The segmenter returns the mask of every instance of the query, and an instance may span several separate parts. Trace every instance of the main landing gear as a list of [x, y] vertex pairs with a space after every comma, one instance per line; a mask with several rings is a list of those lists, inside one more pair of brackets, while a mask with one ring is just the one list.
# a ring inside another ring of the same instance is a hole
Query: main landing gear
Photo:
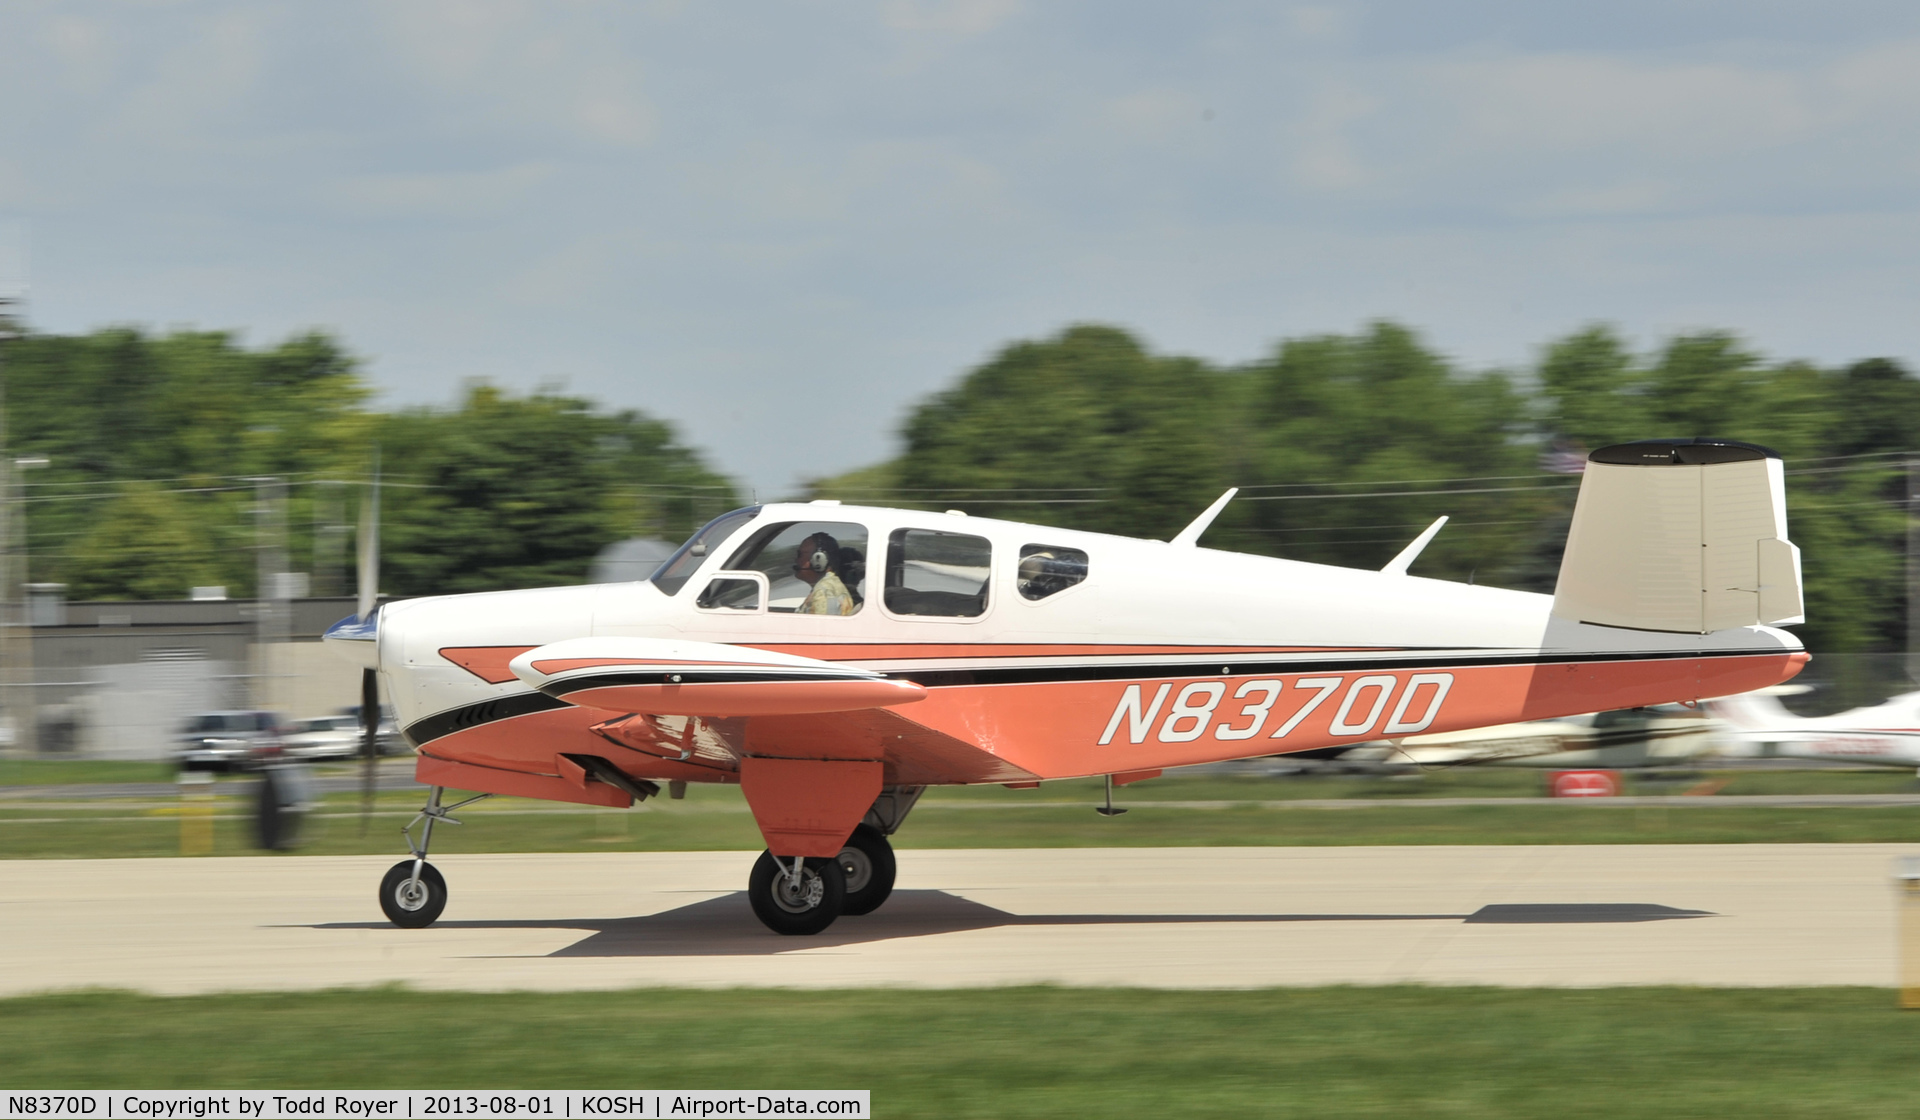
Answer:
[[761, 853], [749, 877], [749, 902], [757, 918], [771, 930], [782, 935], [811, 935], [821, 932], [842, 916], [860, 916], [876, 911], [891, 895], [896, 877], [896, 860], [888, 836], [898, 828], [922, 792], [922, 787], [893, 787], [885, 789], [834, 859], [775, 856], [770, 850]]
[[[448, 889], [439, 871], [426, 862], [433, 828], [437, 820], [456, 825], [462, 823], [449, 815], [453, 811], [491, 796], [483, 793], [449, 806], [441, 806], [443, 787], [431, 787], [426, 807], [402, 830], [414, 857], [397, 863], [385, 873], [379, 889], [379, 902], [386, 917], [401, 928], [423, 928], [433, 923], [444, 910], [448, 897]], [[415, 825], [423, 825], [419, 843], [414, 842], [412, 831]]]

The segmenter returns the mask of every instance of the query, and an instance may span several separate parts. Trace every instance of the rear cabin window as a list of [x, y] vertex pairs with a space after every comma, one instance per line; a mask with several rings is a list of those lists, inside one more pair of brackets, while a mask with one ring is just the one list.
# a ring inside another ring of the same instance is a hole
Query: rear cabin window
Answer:
[[756, 532], [729, 561], [726, 571], [762, 571], [770, 586], [769, 612], [843, 616], [857, 614], [864, 604], [868, 535], [865, 526], [851, 523], [803, 521], [772, 524]]
[[1080, 583], [1086, 579], [1088, 568], [1088, 553], [1078, 549], [1034, 544], [1022, 546], [1017, 572], [1017, 588], [1022, 597], [1031, 601], [1041, 600]]
[[915, 529], [899, 529], [890, 535], [885, 582], [885, 604], [888, 611], [898, 615], [930, 617], [979, 617], [986, 609], [992, 545], [984, 538], [971, 535]]

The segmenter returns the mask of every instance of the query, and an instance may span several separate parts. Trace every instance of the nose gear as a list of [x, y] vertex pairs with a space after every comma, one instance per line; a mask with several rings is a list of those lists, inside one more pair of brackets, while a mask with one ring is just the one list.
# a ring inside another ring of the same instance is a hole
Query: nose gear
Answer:
[[[443, 911], [448, 898], [448, 889], [439, 871], [426, 861], [434, 825], [438, 820], [455, 825], [463, 823], [451, 816], [451, 812], [494, 795], [482, 793], [448, 806], [441, 806], [444, 787], [434, 786], [430, 790], [426, 806], [401, 830], [413, 857], [393, 865], [384, 875], [379, 891], [380, 906], [388, 919], [401, 928], [423, 928], [433, 923]], [[421, 839], [416, 843], [411, 832], [416, 825], [421, 825]]]

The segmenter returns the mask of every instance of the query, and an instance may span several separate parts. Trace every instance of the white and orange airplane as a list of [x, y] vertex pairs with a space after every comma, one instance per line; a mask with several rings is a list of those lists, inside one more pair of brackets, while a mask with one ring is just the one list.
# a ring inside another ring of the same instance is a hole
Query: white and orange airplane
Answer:
[[1821, 717], [1800, 717], [1787, 711], [1777, 697], [1778, 689], [1721, 698], [1706, 707], [1729, 725], [1732, 744], [1722, 752], [1732, 757], [1791, 758], [1847, 763], [1920, 768], [1920, 692], [1903, 693], [1880, 703]]
[[427, 851], [446, 788], [618, 807], [686, 782], [739, 783], [767, 845], [748, 879], [752, 909], [776, 933], [809, 934], [884, 903], [895, 877], [890, 837], [926, 787], [1103, 776], [1124, 784], [1172, 767], [1742, 692], [1790, 679], [1808, 658], [1796, 638], [1772, 626], [1802, 621], [1798, 550], [1787, 541], [1781, 459], [1763, 447], [1727, 441], [1664, 439], [1594, 451], [1583, 480], [1554, 596], [1413, 577], [1406, 570], [1434, 529], [1377, 572], [1198, 548], [1198, 538], [1234, 494], [1231, 490], [1169, 543], [947, 514], [816, 502], [769, 504], [726, 513], [701, 529], [647, 581], [402, 600], [374, 609], [364, 550], [361, 610], [325, 637], [369, 672], [383, 674], [428, 795], [421, 838], [380, 884], [380, 904], [397, 925], [427, 926], [443, 911], [448, 892]]

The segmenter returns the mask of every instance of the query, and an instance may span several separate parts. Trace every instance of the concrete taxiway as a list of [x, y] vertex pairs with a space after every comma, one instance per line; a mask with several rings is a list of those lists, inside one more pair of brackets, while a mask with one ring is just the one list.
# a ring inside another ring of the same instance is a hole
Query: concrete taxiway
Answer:
[[1658, 984], [1741, 986], [1895, 983], [1893, 860], [1913, 845], [1622, 846], [903, 850], [898, 893], [877, 914], [842, 920], [818, 938], [779, 938], [757, 925], [740, 893], [754, 853], [611, 853], [450, 856], [437, 860], [452, 896], [441, 923], [419, 932], [391, 928], [378, 913], [374, 888], [391, 857], [0, 861], [0, 995], [99, 986], [169, 994], [406, 983], [426, 989], [603, 989], [636, 986], [965, 986], [1040, 983], [1198, 988], [1393, 982], [1571, 986]]

